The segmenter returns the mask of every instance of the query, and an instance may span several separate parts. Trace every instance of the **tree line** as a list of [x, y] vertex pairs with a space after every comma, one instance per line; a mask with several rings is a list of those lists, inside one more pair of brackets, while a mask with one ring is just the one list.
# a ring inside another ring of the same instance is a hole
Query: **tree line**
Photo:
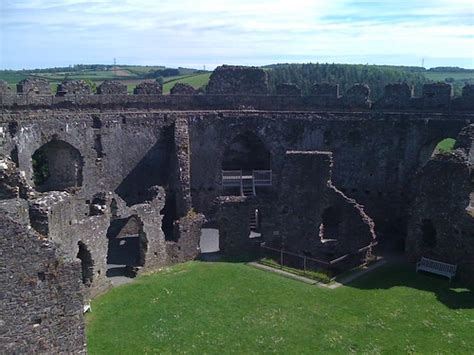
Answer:
[[421, 94], [422, 85], [430, 81], [421, 74], [410, 67], [406, 71], [404, 67], [365, 65], [331, 64], [312, 63], [307, 64], [278, 64], [265, 67], [268, 70], [270, 90], [276, 92], [276, 86], [281, 83], [292, 83], [298, 85], [302, 91], [302, 95], [310, 95], [312, 84], [324, 82], [340, 84], [340, 93], [342, 94], [353, 85], [357, 83], [361, 83], [368, 84], [371, 90], [371, 99], [379, 99], [383, 94], [385, 85], [392, 83], [407, 83], [414, 86], [416, 95]]

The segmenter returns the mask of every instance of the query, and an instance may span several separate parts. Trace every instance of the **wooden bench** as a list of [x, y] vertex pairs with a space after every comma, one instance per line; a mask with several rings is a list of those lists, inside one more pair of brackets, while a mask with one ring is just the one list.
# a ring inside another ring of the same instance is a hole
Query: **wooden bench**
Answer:
[[428, 258], [422, 257], [422, 259], [417, 263], [416, 268], [417, 273], [420, 270], [424, 271], [429, 272], [443, 276], [448, 277], [450, 282], [455, 275], [457, 267], [456, 265], [446, 263], [434, 260]]

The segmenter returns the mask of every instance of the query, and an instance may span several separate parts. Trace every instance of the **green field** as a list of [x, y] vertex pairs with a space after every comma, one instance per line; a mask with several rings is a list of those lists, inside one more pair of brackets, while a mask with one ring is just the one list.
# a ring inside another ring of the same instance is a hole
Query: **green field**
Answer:
[[[161, 66], [118, 66], [115, 68], [111, 68], [100, 70], [79, 69], [74, 71], [61, 71], [41, 72], [15, 71], [0, 71], [0, 80], [5, 80], [13, 90], [18, 82], [29, 76], [47, 79], [51, 84], [53, 92], [55, 92], [57, 85], [65, 80], [89, 80], [96, 86], [100, 85], [104, 80], [118, 80], [127, 86], [128, 92], [132, 93], [137, 84], [145, 80], [154, 80], [145, 76], [154, 70], [165, 69]], [[188, 83], [197, 89], [207, 84], [210, 76], [210, 72], [203, 73], [199, 72], [193, 73], [193, 69], [180, 69], [183, 73], [182, 75], [162, 78], [164, 82], [163, 93], [168, 93], [173, 85], [178, 82]]]
[[430, 80], [435, 81], [444, 81], [447, 79], [451, 78], [457, 81], [474, 81], [474, 72], [432, 72], [426, 71], [428, 72], [423, 72], [423, 75]]
[[206, 86], [209, 80], [211, 73], [202, 73], [204, 74], [191, 75], [178, 77], [166, 78], [166, 79], [163, 85], [163, 93], [168, 94], [173, 86], [178, 82], [190, 84], [192, 86], [197, 89], [201, 87]]
[[172, 267], [155, 274], [139, 277], [134, 283], [118, 287], [92, 301], [92, 313], [87, 315], [86, 325], [89, 354], [132, 354], [145, 353], [168, 354], [182, 353], [203, 354], [223, 354], [232, 353], [249, 354], [269, 352], [297, 354], [338, 353], [396, 354], [403, 353], [448, 354], [474, 354], [474, 338], [471, 333], [474, 326], [474, 294], [472, 288], [463, 288], [431, 275], [416, 274], [413, 265], [402, 264], [383, 266], [349, 285], [333, 290], [323, 289], [253, 268], [241, 263], [214, 263], [191, 262]]

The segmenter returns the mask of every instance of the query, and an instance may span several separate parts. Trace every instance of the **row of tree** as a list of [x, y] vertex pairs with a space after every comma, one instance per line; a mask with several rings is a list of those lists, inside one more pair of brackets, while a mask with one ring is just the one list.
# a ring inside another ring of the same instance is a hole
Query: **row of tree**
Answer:
[[270, 88], [272, 92], [276, 92], [276, 86], [281, 83], [292, 83], [297, 85], [301, 88], [303, 95], [310, 94], [312, 85], [321, 82], [336, 83], [340, 85], [340, 92], [343, 93], [354, 84], [359, 83], [364, 83], [370, 86], [372, 99], [377, 99], [382, 96], [385, 85], [392, 83], [401, 83], [405, 82], [415, 86], [415, 94], [420, 94], [422, 85], [430, 81], [421, 74], [414, 71], [405, 70], [401, 67], [365, 65], [328, 64], [311, 63], [307, 64], [280, 64], [268, 66], [269, 80]]

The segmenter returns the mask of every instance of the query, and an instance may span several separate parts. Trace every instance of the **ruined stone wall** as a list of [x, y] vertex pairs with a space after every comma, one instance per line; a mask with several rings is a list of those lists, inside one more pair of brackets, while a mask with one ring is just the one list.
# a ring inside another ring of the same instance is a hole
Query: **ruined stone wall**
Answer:
[[251, 133], [258, 136], [271, 154], [271, 168], [273, 172], [274, 186], [279, 186], [281, 176], [283, 172], [284, 155], [287, 150], [319, 150], [332, 152], [334, 160], [333, 179], [336, 186], [348, 196], [354, 198], [366, 207], [367, 214], [376, 221], [379, 235], [389, 237], [393, 234], [403, 235], [406, 221], [406, 205], [410, 192], [409, 187], [416, 170], [427, 161], [439, 141], [447, 137], [455, 137], [468, 117], [408, 114], [326, 113], [304, 113], [223, 112], [204, 114], [190, 114], [191, 158], [191, 183], [194, 208], [207, 216], [212, 214], [212, 201], [223, 193], [221, 186], [221, 170], [225, 150], [238, 135], [247, 135]]
[[61, 84], [55, 96], [51, 95], [48, 87], [34, 79], [18, 85], [17, 93], [10, 92], [4, 88], [0, 90], [0, 107], [7, 110], [47, 108], [52, 109], [75, 108], [120, 109], [128, 108], [145, 109], [193, 110], [231, 110], [248, 109], [290, 111], [300, 110], [311, 111], [333, 109], [350, 111], [357, 110], [383, 111], [392, 110], [404, 110], [440, 112], [465, 111], [474, 111], [474, 105], [472, 85], [466, 85], [463, 89], [461, 97], [452, 97], [452, 87], [448, 84], [425, 84], [421, 97], [413, 97], [413, 88], [406, 84], [390, 84], [386, 86], [384, 97], [373, 103], [370, 97], [370, 88], [364, 84], [356, 84], [340, 96], [338, 84], [315, 83], [310, 96], [301, 96], [295, 86], [285, 84], [281, 85], [278, 95], [268, 95], [268, 84], [266, 80], [266, 72], [257, 68], [233, 68], [228, 70], [224, 67], [215, 71], [212, 75], [205, 94], [200, 90], [193, 90], [182, 85], [177, 86], [171, 95], [161, 95], [161, 87], [156, 83], [145, 82], [137, 86], [133, 95], [128, 95], [126, 86], [117, 81], [106, 81], [97, 90], [97, 95], [91, 95], [88, 86], [75, 81], [67, 81]]
[[0, 282], [2, 286], [2, 291], [0, 299], [0, 341], [2, 353], [85, 353], [85, 343], [84, 326], [82, 313], [83, 307], [80, 278], [80, 268], [79, 263], [66, 259], [51, 242], [43, 239], [2, 214], [0, 214]]
[[458, 265], [458, 277], [474, 282], [474, 219], [473, 194], [474, 186], [472, 178], [473, 174], [473, 156], [474, 126], [470, 125], [461, 132], [455, 151], [451, 153], [439, 154], [430, 159], [427, 163], [418, 173], [414, 181], [414, 199], [410, 206], [410, 217], [406, 247], [406, 254], [413, 261], [418, 261], [422, 256]]

